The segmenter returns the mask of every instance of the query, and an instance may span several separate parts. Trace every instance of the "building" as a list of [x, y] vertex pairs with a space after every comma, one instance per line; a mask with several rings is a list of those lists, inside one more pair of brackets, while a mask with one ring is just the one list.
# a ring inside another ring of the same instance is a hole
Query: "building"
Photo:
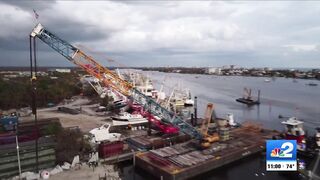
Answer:
[[214, 67], [210, 67], [206, 69], [206, 73], [210, 74], [214, 74], [219, 75], [221, 74], [221, 68]]
[[49, 69], [48, 72], [51, 73], [57, 72], [60, 73], [71, 73], [71, 69], [63, 68], [56, 68], [54, 69]]

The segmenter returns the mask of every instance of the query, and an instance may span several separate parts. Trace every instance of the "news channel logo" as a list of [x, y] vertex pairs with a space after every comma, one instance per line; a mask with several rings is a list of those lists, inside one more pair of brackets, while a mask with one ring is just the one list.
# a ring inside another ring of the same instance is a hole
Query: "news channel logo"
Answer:
[[296, 140], [267, 140], [266, 143], [266, 167], [267, 171], [296, 171], [297, 169], [297, 144]]
[[271, 160], [282, 161], [292, 160], [296, 161], [297, 151], [297, 145], [296, 140], [267, 140], [267, 160]]

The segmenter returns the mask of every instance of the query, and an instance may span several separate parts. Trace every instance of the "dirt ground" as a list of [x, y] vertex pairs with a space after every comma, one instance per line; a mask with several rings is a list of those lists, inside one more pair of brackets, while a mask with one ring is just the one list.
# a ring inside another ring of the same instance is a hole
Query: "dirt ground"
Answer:
[[38, 116], [39, 119], [44, 118], [56, 117], [59, 118], [61, 123], [63, 127], [72, 127], [77, 126], [84, 132], [88, 132], [92, 129], [100, 126], [105, 123], [107, 122], [102, 120], [108, 119], [106, 117], [88, 116], [90, 115], [80, 114], [74, 115], [65, 113], [57, 112], [40, 112], [39, 111]]
[[[49, 108], [39, 108], [37, 111], [38, 118], [39, 120], [49, 118], [59, 118], [61, 123], [63, 127], [73, 127], [77, 126], [84, 132], [88, 132], [92, 129], [100, 126], [107, 122], [112, 124], [111, 117], [109, 116], [103, 115], [103, 113], [96, 113], [93, 109], [92, 111], [93, 108], [98, 106], [98, 104], [88, 104], [90, 101], [86, 98], [80, 97], [76, 97], [75, 100], [74, 100], [69, 103], [60, 104], [57, 106]], [[75, 115], [67, 113], [57, 111], [57, 108], [61, 106], [63, 106], [75, 109], [79, 109], [81, 107], [82, 111], [78, 114]], [[19, 118], [23, 121], [29, 121], [34, 119], [31, 115], [29, 116]]]

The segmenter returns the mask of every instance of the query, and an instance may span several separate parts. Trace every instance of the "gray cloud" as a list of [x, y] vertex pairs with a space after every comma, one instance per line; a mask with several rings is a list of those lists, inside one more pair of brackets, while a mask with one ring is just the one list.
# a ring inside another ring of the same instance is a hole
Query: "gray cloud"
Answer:
[[[221, 66], [227, 64], [233, 64], [245, 66], [290, 66], [294, 67], [301, 66], [320, 67], [320, 61], [318, 61], [320, 40], [318, 20], [320, 9], [320, 2], [291, 2], [287, 1], [253, 2], [188, 1], [184, 2], [176, 1], [71, 1], [6, 1], [0, 0], [0, 20], [1, 24], [0, 33], [0, 64], [15, 66], [25, 65], [25, 59], [28, 59], [28, 35], [37, 22], [34, 17], [32, 9], [36, 9], [40, 16], [39, 21], [50, 31], [67, 41], [75, 45], [83, 45], [99, 53], [91, 54], [104, 64], [111, 65], [101, 54], [105, 54], [110, 58], [116, 59], [123, 64], [130, 66], [178, 66], [182, 65], [189, 66]], [[38, 52], [42, 65], [58, 66], [70, 64], [43, 43], [38, 43]]]
[[1, 3], [12, 5], [18, 8], [25, 9], [23, 10], [29, 11], [34, 9], [36, 10], [41, 9], [45, 9], [49, 8], [54, 4], [57, 2], [54, 0], [30, 0], [32, 1], [24, 0], [0, 0], [0, 4]]

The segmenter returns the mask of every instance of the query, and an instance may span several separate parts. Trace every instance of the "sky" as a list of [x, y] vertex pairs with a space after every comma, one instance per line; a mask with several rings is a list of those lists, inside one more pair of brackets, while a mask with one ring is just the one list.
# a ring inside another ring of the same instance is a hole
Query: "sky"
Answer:
[[[35, 25], [39, 22], [48, 30], [86, 52], [104, 65], [109, 66], [175, 66], [198, 67], [217, 67], [231, 64], [242, 67], [279, 67], [320, 68], [320, 1], [229, 1], [74, 1], [28, 1], [0, 0], [0, 66], [29, 66], [29, 35]], [[39, 66], [71, 66], [70, 62], [65, 60], [62, 56], [38, 40], [37, 54]], [[33, 8], [40, 17], [35, 19]]]

